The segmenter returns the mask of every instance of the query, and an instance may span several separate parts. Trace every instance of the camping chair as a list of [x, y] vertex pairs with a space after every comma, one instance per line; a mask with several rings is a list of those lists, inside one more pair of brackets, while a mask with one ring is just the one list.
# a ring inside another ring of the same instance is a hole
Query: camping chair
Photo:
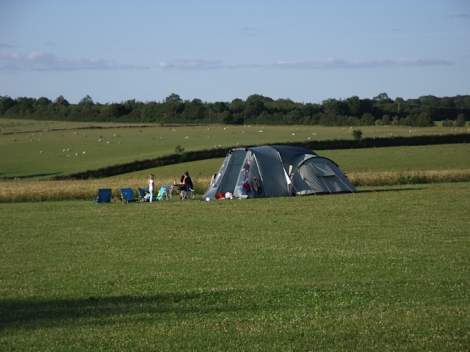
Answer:
[[112, 194], [112, 190], [109, 188], [101, 188], [103, 189], [98, 189], [96, 200], [97, 203], [107, 203], [111, 202]]
[[135, 201], [134, 192], [131, 188], [122, 188], [121, 190], [120, 188], [121, 196], [121, 201], [126, 203], [133, 202]]
[[187, 199], [194, 199], [194, 189], [190, 188], [187, 190], [182, 189], [180, 192], [180, 197], [182, 200]]
[[145, 200], [145, 196], [148, 192], [147, 189], [143, 188], [140, 188], [139, 186], [138, 191], [139, 201], [142, 202], [146, 201]]
[[168, 197], [167, 198], [168, 200], [172, 199], [173, 191], [175, 190], [175, 186], [172, 184], [169, 184], [165, 185], [161, 185], [166, 188], [166, 192]]
[[[148, 202], [149, 200], [149, 195], [148, 197], [149, 192], [147, 188], [138, 188], [138, 194], [140, 203], [141, 202]], [[153, 194], [153, 198], [152, 201], [158, 200], [157, 199], [157, 195], [155, 194]]]
[[168, 193], [167, 187], [162, 185], [160, 188], [156, 198], [157, 201], [166, 200], [168, 200], [170, 197]]

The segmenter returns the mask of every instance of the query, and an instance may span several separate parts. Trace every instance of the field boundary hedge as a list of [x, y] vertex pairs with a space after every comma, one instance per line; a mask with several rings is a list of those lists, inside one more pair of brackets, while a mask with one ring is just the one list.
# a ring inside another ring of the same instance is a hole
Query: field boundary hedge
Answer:
[[[176, 124], [164, 123], [154, 124], [131, 124], [127, 125], [125, 124], [113, 126], [88, 126], [65, 128], [46, 128], [33, 130], [17, 131], [2, 132], [0, 135], [5, 136], [9, 135], [26, 134], [38, 133], [49, 132], [61, 132], [65, 131], [86, 130], [98, 130], [121, 129], [134, 129], [143, 128], [166, 127], [180, 127], [181, 125]], [[200, 124], [184, 124], [185, 127], [190, 126], [188, 127], [200, 126]]]
[[[334, 140], [312, 141], [289, 143], [273, 143], [269, 145], [299, 145], [316, 151], [321, 150], [350, 149], [382, 147], [413, 146], [428, 145], [447, 144], [470, 143], [470, 133], [463, 133], [461, 134], [437, 135], [429, 135], [406, 137], [385, 137], [365, 138], [361, 140]], [[190, 151], [163, 156], [151, 159], [139, 160], [127, 163], [119, 164], [87, 171], [52, 177], [55, 180], [79, 179], [102, 178], [157, 167], [187, 162], [224, 157], [228, 151], [238, 146], [231, 146], [229, 147]]]

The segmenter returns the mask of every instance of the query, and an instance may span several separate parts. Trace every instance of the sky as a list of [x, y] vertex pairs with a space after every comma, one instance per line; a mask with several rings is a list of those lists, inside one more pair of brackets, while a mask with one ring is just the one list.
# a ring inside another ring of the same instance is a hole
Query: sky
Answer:
[[318, 102], [330, 98], [342, 99], [356, 95], [362, 98], [373, 97], [385, 91], [391, 97], [415, 98], [424, 95], [448, 96], [470, 94], [470, 0], [309, 0], [254, 0], [144, 1], [0, 0], [0, 95], [56, 98], [61, 94], [73, 103], [88, 95], [102, 103], [136, 99], [142, 101], [160, 101], [173, 92], [185, 99], [199, 98], [205, 101], [229, 101], [255, 94], [306, 102]]

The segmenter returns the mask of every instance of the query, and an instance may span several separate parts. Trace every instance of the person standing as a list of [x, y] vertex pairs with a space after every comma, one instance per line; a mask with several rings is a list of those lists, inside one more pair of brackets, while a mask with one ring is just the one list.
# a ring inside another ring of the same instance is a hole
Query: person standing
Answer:
[[154, 174], [150, 174], [149, 177], [148, 183], [149, 199], [150, 204], [153, 200], [153, 196], [155, 188], [155, 178]]

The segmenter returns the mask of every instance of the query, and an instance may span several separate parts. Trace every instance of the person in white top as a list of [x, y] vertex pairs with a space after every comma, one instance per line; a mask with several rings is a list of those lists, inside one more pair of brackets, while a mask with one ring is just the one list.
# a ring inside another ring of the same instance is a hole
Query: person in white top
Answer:
[[149, 202], [152, 202], [153, 200], [153, 196], [155, 188], [155, 179], [154, 174], [150, 174], [149, 177], [148, 184], [149, 198]]

